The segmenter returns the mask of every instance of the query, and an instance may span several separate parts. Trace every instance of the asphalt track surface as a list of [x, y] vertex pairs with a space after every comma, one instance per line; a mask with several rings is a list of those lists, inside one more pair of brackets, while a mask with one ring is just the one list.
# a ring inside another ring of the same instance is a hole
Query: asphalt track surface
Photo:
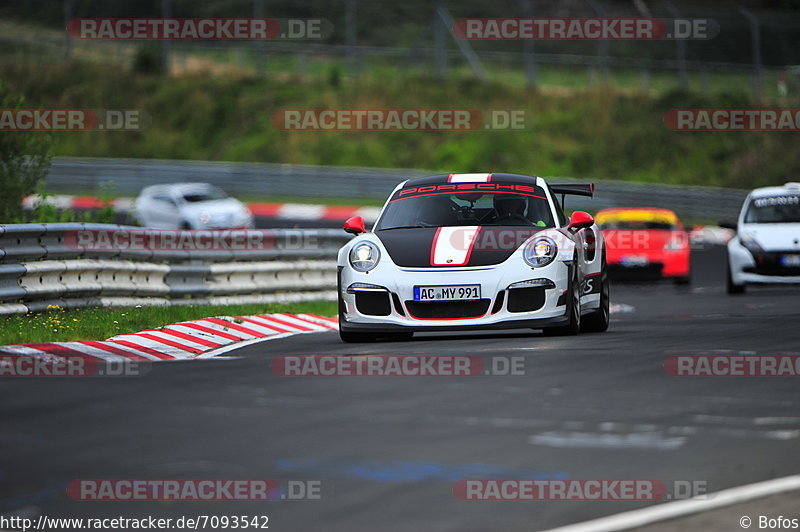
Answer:
[[[612, 285], [612, 302], [632, 306], [636, 311], [614, 314], [609, 332], [566, 338], [544, 338], [537, 331], [462, 335], [427, 334], [405, 342], [344, 345], [334, 333], [312, 334], [259, 343], [227, 354], [236, 360], [159, 363], [144, 377], [108, 379], [6, 379], [0, 383], [0, 511], [4, 514], [80, 517], [215, 515], [269, 515], [269, 530], [378, 531], [493, 531], [540, 530], [654, 504], [634, 501], [482, 502], [458, 500], [452, 493], [453, 483], [464, 478], [649, 479], [703, 481], [712, 491], [800, 472], [800, 396], [797, 378], [681, 378], [668, 376], [661, 365], [667, 356], [716, 350], [753, 351], [761, 355], [798, 353], [800, 310], [798, 289], [755, 289], [740, 297], [726, 296], [723, 284], [724, 252], [717, 248], [696, 253], [691, 288], [664, 283]], [[322, 480], [321, 500], [258, 502], [75, 502], [64, 495], [67, 482], [80, 478], [257, 478]], [[525, 357], [525, 375], [451, 378], [368, 377], [288, 378], [275, 375], [268, 366], [273, 356], [293, 354], [457, 354]]]

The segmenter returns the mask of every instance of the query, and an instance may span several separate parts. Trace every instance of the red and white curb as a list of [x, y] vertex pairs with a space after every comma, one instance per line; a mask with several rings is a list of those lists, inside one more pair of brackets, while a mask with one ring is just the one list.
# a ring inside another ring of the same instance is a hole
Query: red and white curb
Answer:
[[[255, 217], [301, 220], [334, 220], [343, 221], [354, 216], [362, 216], [367, 223], [375, 221], [380, 211], [378, 207], [343, 206], [315, 204], [253, 202], [246, 204]], [[43, 200], [38, 196], [34, 195], [24, 198], [23, 207], [27, 209], [32, 209], [41, 201], [60, 210], [71, 209], [78, 209], [83, 210], [103, 208], [110, 205], [116, 213], [127, 213], [133, 210], [135, 200], [131, 198], [119, 198], [106, 202], [101, 197], [92, 196], [50, 195]]]
[[208, 358], [257, 340], [275, 339], [298, 334], [321, 332], [338, 329], [338, 319], [308, 314], [293, 314], [278, 313], [252, 316], [215, 317], [176, 323], [157, 329], [150, 329], [134, 333], [115, 336], [104, 341], [82, 341], [18, 344], [0, 347], [1, 354], [41, 357], [82, 357], [98, 361], [120, 361], [124, 360], [147, 361], [178, 360]]

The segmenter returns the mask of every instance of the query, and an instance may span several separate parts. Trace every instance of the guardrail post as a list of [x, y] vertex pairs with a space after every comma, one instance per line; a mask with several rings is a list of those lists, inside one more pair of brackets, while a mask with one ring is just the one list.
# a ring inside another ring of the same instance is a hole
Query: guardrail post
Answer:
[[[65, 31], [65, 35], [63, 57], [65, 61], [70, 61], [72, 54], [72, 39], [69, 31]], [[64, 0], [64, 27], [67, 27], [72, 17], [72, 10], [73, 0]]]
[[[165, 76], [169, 77], [171, 70], [171, 41], [168, 39], [161, 39], [162, 53], [162, 57], [164, 72]], [[171, 18], [172, 14], [172, 0], [161, 0], [161, 16], [165, 19]]]
[[[523, 49], [525, 56], [526, 85], [528, 89], [535, 89], [537, 85], [537, 66], [535, 50], [535, 41], [532, 39], [525, 39], [523, 42]], [[521, 0], [522, 9], [524, 18], [533, 18], [534, 14], [533, 7], [530, 0]]]
[[347, 50], [348, 75], [351, 79], [355, 77], [358, 69], [357, 46], [357, 5], [356, 0], [346, 0], [345, 7], [345, 27]]
[[[609, 41], [606, 39], [602, 39], [598, 41], [598, 48], [601, 60], [601, 69], [603, 84], [608, 86], [609, 80]], [[607, 18], [607, 12], [601, 3], [597, 0], [588, 0], [588, 2], [597, 15], [602, 18]]]
[[[683, 90], [688, 90], [689, 87], [687, 71], [686, 50], [686, 43], [684, 39], [675, 37], [676, 49], [677, 49], [676, 53], [678, 65], [678, 73], [679, 87]], [[670, 14], [675, 20], [682, 16], [672, 3], [665, 3], [665, 7]]]
[[8, 302], [13, 301], [17, 301], [25, 298], [27, 291], [20, 284], [20, 280], [26, 272], [26, 268], [21, 264], [0, 264], [0, 301]]
[[[435, 8], [433, 16], [432, 25], [435, 42], [435, 65], [438, 79], [445, 80], [447, 76], [447, 46], [444, 31], [445, 31], [444, 22], [442, 22]], [[437, 7], [439, 4], [437, 1]]]
[[480, 59], [465, 39], [457, 37], [453, 29], [454, 20], [442, 3], [438, 3], [436, 11], [438, 15], [441, 19], [443, 24], [446, 28], [471, 67], [476, 76], [482, 81], [486, 81], [488, 77], [484, 67]]
[[[264, 40], [257, 40], [253, 42], [254, 48], [254, 60], [256, 73], [261, 76], [266, 75], [266, 44]], [[253, 0], [253, 18], [257, 19], [261, 19], [265, 18], [264, 0]]]
[[761, 84], [762, 72], [761, 37], [760, 26], [760, 22], [757, 16], [747, 9], [742, 7], [738, 9], [742, 15], [749, 21], [751, 29], [751, 42], [753, 70], [753, 96], [755, 100], [760, 100], [761, 96], [762, 82]]

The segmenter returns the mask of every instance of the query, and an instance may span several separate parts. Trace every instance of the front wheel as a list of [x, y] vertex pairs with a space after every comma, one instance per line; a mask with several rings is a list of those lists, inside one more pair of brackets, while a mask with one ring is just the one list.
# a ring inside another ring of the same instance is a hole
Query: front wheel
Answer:
[[555, 327], [544, 328], [543, 332], [545, 336], [568, 336], [577, 335], [581, 330], [580, 295], [580, 285], [578, 281], [577, 270], [578, 267], [576, 263], [573, 267], [572, 281], [570, 283], [571, 297], [568, 305], [569, 321], [566, 325]]
[[733, 283], [732, 275], [730, 267], [730, 263], [728, 263], [727, 270], [727, 293], [731, 295], [736, 295], [745, 293], [745, 285], [738, 285]]

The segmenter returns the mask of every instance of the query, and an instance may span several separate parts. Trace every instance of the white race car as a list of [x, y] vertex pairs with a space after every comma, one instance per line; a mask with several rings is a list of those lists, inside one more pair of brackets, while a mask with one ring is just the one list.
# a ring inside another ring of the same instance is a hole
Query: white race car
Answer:
[[730, 295], [743, 293], [747, 284], [800, 284], [800, 183], [787, 183], [783, 186], [759, 188], [752, 191], [745, 200], [737, 224], [723, 223], [719, 225], [737, 230], [736, 236], [728, 242], [728, 260], [727, 291]]
[[563, 211], [564, 194], [593, 195], [593, 185], [548, 185], [541, 177], [498, 173], [490, 174], [446, 174], [407, 180], [396, 187], [386, 202], [371, 232], [367, 232], [360, 216], [345, 222], [345, 231], [358, 235], [341, 249], [338, 256], [339, 332], [344, 342], [368, 341], [380, 336], [407, 338], [420, 331], [534, 328], [551, 335], [606, 331], [609, 321], [609, 284], [606, 271], [606, 251], [603, 236], [590, 214], [577, 210], [568, 220]]
[[143, 226], [158, 229], [219, 229], [254, 228], [254, 218], [248, 207], [238, 200], [230, 197], [217, 187], [206, 183], [175, 183], [145, 187], [141, 192], [134, 205], [134, 216]]

